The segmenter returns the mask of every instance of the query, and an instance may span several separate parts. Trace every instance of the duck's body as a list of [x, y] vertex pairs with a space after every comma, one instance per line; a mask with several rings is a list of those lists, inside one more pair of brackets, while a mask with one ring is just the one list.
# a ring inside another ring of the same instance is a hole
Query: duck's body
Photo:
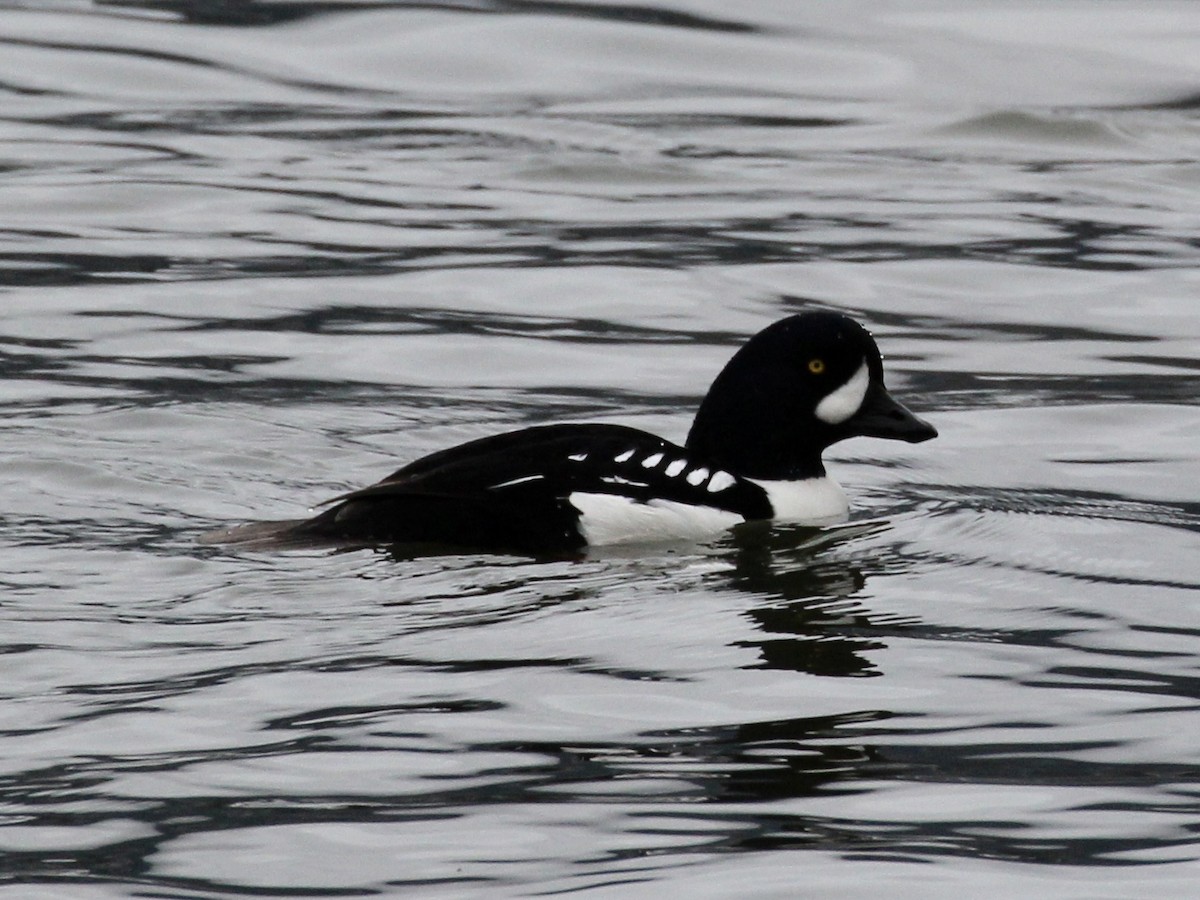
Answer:
[[872, 337], [859, 324], [841, 314], [818, 312], [785, 318], [756, 335], [733, 357], [710, 388], [683, 447], [638, 429], [604, 424], [551, 424], [484, 438], [420, 458], [372, 486], [336, 498], [329, 509], [306, 521], [284, 524], [274, 537], [365, 543], [435, 543], [482, 549], [553, 553], [620, 542], [709, 538], [743, 521], [766, 519], [825, 525], [846, 518], [849, 506], [840, 488], [826, 474], [820, 455], [827, 446], [846, 437], [862, 435], [918, 442], [937, 436], [935, 430], [895, 401], [884, 387], [881, 358]]
[[566, 424], [536, 427], [485, 438], [422, 458], [374, 485], [340, 497], [331, 508], [295, 528], [296, 534], [332, 536], [377, 542], [428, 542], [547, 551], [635, 541], [704, 538], [743, 521], [781, 517], [771, 497], [805, 485], [819, 506], [783, 518], [825, 522], [839, 520], [847, 511], [845, 497], [830, 479], [823, 477], [774, 484], [737, 476], [679, 446], [647, 432], [618, 425]]

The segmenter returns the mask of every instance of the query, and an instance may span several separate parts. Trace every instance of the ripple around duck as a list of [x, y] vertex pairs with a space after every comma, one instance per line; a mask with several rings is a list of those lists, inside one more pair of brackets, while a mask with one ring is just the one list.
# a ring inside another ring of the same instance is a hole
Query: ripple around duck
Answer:
[[[1196, 400], [1196, 19], [1186, 6], [894, 5], [860, 17], [831, 6], [752, 3], [738, 10], [520, 3], [180, 3], [25, 4], [0, 16], [3, 321], [0, 325], [0, 661], [0, 792], [6, 895], [161, 896], [604, 893], [713, 897], [795, 894], [798, 871], [813, 896], [880, 896], [918, 878], [926, 896], [1193, 896], [1197, 840]], [[846, 528], [744, 528], [709, 545], [614, 549], [567, 562], [377, 551], [254, 553], [196, 544], [206, 528], [287, 516], [425, 453], [487, 433], [554, 420], [618, 420], [680, 439], [707, 383], [749, 332], [810, 307], [846, 310], [870, 324], [886, 354], [890, 387], [940, 428], [932, 443], [845, 442], [828, 455], [856, 510]]]

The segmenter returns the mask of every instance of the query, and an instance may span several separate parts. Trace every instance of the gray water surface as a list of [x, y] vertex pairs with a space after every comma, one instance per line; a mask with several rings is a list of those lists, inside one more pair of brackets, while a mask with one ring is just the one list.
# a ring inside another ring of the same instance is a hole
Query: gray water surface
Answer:
[[[1200, 342], [1200, 6], [1175, 2], [788, 3], [213, 3], [0, 3], [0, 895], [11, 898], [440, 896], [1193, 898], [1200, 875]], [[780, 316], [811, 307], [843, 309], [870, 325], [886, 354], [890, 387], [940, 428], [939, 440], [915, 447], [861, 439], [834, 447], [828, 465], [853, 499], [852, 523], [838, 529], [755, 529], [708, 544], [613, 549], [573, 561], [369, 551], [251, 552], [199, 544], [204, 531], [246, 520], [292, 518], [421, 454], [500, 430], [553, 421], [619, 421], [681, 440], [712, 377], [746, 337]]]

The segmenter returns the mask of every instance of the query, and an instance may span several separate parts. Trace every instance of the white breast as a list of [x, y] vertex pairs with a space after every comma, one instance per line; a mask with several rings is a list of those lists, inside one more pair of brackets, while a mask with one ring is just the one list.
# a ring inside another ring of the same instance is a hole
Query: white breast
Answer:
[[677, 540], [695, 540], [714, 537], [743, 520], [742, 516], [722, 510], [659, 499], [640, 502], [612, 494], [575, 492], [569, 496], [569, 502], [580, 512], [579, 527], [582, 535], [589, 545], [600, 545]]
[[800, 524], [825, 525], [845, 521], [850, 513], [846, 496], [837, 482], [827, 476], [814, 478], [791, 481], [771, 481], [748, 479], [761, 487], [766, 493], [777, 521]]

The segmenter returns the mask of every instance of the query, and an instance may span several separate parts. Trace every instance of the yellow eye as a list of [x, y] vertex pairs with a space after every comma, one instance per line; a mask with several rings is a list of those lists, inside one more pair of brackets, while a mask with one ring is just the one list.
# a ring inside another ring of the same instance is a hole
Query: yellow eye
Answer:
[[819, 375], [825, 371], [825, 362], [819, 358], [813, 358], [808, 362], [807, 367], [812, 374]]

